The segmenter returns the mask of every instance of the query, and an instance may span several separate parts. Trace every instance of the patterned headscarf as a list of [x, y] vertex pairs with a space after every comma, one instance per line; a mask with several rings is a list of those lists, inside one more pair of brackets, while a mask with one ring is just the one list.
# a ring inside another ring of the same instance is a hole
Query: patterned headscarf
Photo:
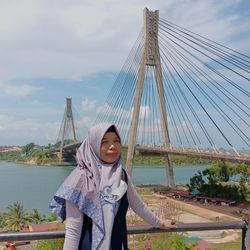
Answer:
[[119, 200], [124, 192], [125, 193], [123, 180], [121, 182], [122, 169], [120, 156], [117, 161], [111, 164], [108, 164], [102, 161], [100, 157], [100, 150], [101, 142], [103, 137], [110, 127], [114, 128], [116, 134], [120, 137], [115, 125], [106, 123], [101, 123], [94, 126], [90, 129], [87, 137], [83, 142], [77, 152], [76, 157], [78, 165], [77, 166], [66, 179], [56, 193], [50, 206], [61, 218], [65, 219], [66, 214], [65, 207], [65, 199], [77, 205], [80, 211], [90, 217], [93, 223], [92, 230], [92, 249], [109, 249], [109, 247], [114, 219], [119, 206]]

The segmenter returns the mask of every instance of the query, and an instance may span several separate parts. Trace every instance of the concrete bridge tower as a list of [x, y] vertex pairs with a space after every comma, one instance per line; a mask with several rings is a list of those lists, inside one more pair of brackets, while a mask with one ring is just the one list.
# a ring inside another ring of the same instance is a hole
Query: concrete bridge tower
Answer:
[[[163, 79], [162, 72], [158, 39], [158, 27], [159, 11], [149, 11], [146, 7], [144, 10], [144, 45], [141, 62], [139, 70], [139, 75], [137, 83], [137, 87], [133, 111], [129, 137], [128, 144], [127, 162], [126, 163], [128, 172], [131, 177], [132, 173], [132, 167], [137, 135], [138, 126], [141, 103], [143, 84], [145, 76], [145, 67], [150, 66], [155, 68], [155, 80], [156, 80], [158, 96], [159, 100], [160, 118], [162, 134], [165, 148], [170, 148], [170, 143], [168, 125], [166, 109], [166, 105], [163, 86]], [[172, 162], [169, 154], [165, 154], [165, 163], [169, 186], [174, 186], [174, 179]]]
[[61, 161], [62, 157], [64, 142], [66, 133], [66, 129], [67, 130], [69, 126], [70, 127], [72, 128], [73, 139], [76, 143], [77, 139], [76, 138], [75, 126], [73, 118], [72, 107], [72, 103], [71, 98], [66, 98], [66, 103], [63, 120], [62, 125], [61, 143], [60, 148], [60, 159]]

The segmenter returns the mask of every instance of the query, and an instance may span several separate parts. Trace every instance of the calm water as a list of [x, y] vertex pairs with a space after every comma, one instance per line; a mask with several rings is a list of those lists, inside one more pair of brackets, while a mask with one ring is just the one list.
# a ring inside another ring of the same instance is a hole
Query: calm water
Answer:
[[[34, 208], [38, 208], [41, 213], [46, 215], [50, 214], [50, 210], [48, 206], [53, 195], [61, 183], [73, 168], [67, 167], [58, 167], [36, 166], [22, 164], [18, 164], [0, 161], [0, 212], [5, 211], [7, 206], [17, 200], [21, 202], [28, 211], [30, 211]], [[133, 170], [133, 180], [134, 184], [166, 184], [166, 173], [164, 167], [153, 167], [135, 167]], [[175, 183], [178, 184], [185, 184], [189, 182], [190, 177], [194, 176], [197, 171], [205, 169], [208, 166], [200, 165], [194, 165], [196, 166], [174, 167]]]

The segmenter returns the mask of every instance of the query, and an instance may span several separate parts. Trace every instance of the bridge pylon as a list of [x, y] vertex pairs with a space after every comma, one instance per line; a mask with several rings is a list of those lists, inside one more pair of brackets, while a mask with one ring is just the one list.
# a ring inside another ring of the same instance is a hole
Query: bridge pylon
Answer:
[[[76, 137], [75, 126], [73, 117], [72, 106], [72, 99], [70, 98], [66, 98], [66, 103], [65, 107], [63, 120], [61, 129], [60, 130], [62, 129], [61, 139], [60, 150], [60, 161], [62, 160], [63, 152], [64, 140], [66, 139], [65, 137], [67, 128], [68, 128], [70, 125], [72, 129], [72, 133], [74, 142], [78, 141], [77, 140]], [[60, 137], [60, 132], [59, 134]]]
[[[159, 11], [149, 11], [146, 7], [144, 10], [144, 44], [142, 56], [140, 65], [139, 70], [139, 77], [138, 77], [136, 93], [132, 117], [131, 127], [128, 142], [127, 162], [126, 162], [128, 173], [131, 177], [132, 173], [132, 167], [134, 154], [135, 150], [138, 126], [141, 103], [142, 96], [143, 86], [145, 75], [145, 70], [146, 66], [154, 67], [155, 71], [155, 77], [157, 88], [158, 95], [159, 99], [160, 119], [162, 133], [164, 145], [164, 147], [169, 148], [170, 146], [170, 142], [168, 126], [166, 107], [163, 84], [163, 80], [161, 63], [158, 39], [158, 27]], [[174, 180], [173, 167], [170, 155], [166, 153], [165, 158], [165, 163], [168, 180], [168, 185], [172, 187], [174, 186]]]

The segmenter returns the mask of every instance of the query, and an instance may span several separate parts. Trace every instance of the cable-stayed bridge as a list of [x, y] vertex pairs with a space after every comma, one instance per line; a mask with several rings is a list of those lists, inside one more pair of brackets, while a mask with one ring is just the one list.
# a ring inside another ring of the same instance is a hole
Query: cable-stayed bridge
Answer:
[[[128, 147], [127, 167], [130, 174], [131, 172], [134, 153], [164, 155], [169, 184], [174, 185], [174, 179], [170, 154], [175, 154], [214, 159], [222, 159], [228, 161], [250, 163], [250, 57], [246, 55], [179, 26], [159, 17], [159, 11], [151, 11], [144, 9], [144, 26], [128, 56], [97, 118], [96, 123], [106, 121], [116, 124], [121, 135], [123, 144]], [[78, 144], [64, 146], [65, 149], [73, 147]]]

